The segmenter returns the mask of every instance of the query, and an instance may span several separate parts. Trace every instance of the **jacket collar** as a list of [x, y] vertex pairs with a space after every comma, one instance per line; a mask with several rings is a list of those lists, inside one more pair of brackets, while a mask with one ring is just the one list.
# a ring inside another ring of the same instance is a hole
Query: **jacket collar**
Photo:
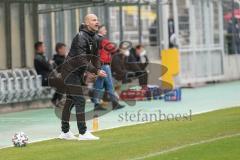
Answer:
[[79, 30], [85, 32], [91, 36], [93, 36], [97, 33], [95, 32], [90, 31], [86, 28], [81, 29]]
[[45, 54], [41, 53], [36, 52], [36, 55], [45, 56], [43, 55]]

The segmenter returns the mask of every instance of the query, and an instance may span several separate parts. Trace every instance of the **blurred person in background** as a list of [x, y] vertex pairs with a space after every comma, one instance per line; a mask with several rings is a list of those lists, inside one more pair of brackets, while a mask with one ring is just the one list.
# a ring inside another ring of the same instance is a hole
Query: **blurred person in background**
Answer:
[[140, 44], [135, 47], [130, 49], [130, 53], [128, 57], [127, 58], [127, 67], [128, 71], [133, 72], [135, 73], [135, 77], [138, 78], [139, 82], [139, 85], [143, 87], [144, 89], [147, 85], [148, 81], [148, 74], [146, 69], [149, 63], [149, 60], [146, 53], [146, 50], [145, 50], [143, 45]]
[[127, 60], [130, 54], [129, 47], [129, 43], [123, 42], [121, 44], [120, 42], [119, 48], [116, 54], [113, 56], [111, 65], [112, 73], [113, 77], [118, 81], [121, 81], [123, 84], [131, 82], [131, 78], [134, 77], [134, 73], [130, 73], [128, 70], [128, 66], [127, 61], [129, 60]]
[[45, 43], [38, 41], [40, 42], [36, 42], [34, 46], [35, 50], [34, 66], [37, 73], [37, 74], [42, 76], [42, 86], [48, 86], [48, 76], [52, 70], [53, 68], [53, 62], [52, 60], [48, 60], [46, 56], [45, 55], [46, 48], [44, 44]]
[[[66, 56], [67, 55], [67, 51], [66, 44], [62, 43], [57, 43], [55, 49], [56, 53], [53, 57], [53, 60], [56, 68], [59, 70], [61, 69], [61, 64], [63, 64]], [[52, 100], [51, 100], [53, 104], [57, 107], [58, 107], [58, 104], [61, 100], [63, 96], [61, 95], [63, 94], [58, 93], [58, 92], [57, 90], [53, 96]]]
[[57, 43], [55, 48], [56, 54], [53, 56], [53, 60], [56, 66], [61, 66], [59, 65], [63, 64], [64, 61], [66, 56], [67, 56], [67, 49], [66, 44], [62, 43]]
[[230, 20], [227, 27], [228, 36], [227, 34], [228, 50], [229, 54], [233, 54], [237, 53], [240, 54], [240, 26], [237, 19], [232, 19], [234, 20]]
[[95, 83], [94, 88], [94, 94], [93, 101], [95, 105], [94, 106], [94, 110], [105, 110], [107, 109], [103, 108], [100, 102], [100, 99], [101, 101], [105, 88], [105, 90], [110, 98], [110, 100], [112, 103], [112, 109], [114, 110], [123, 108], [124, 106], [119, 104], [118, 102], [118, 98], [115, 96], [115, 92], [114, 90], [112, 76], [110, 64], [112, 60], [112, 53], [113, 55], [116, 51], [116, 46], [112, 43], [105, 37], [107, 33], [107, 30], [105, 26], [104, 25], [100, 25], [102, 26], [99, 26], [98, 34], [99, 38], [99, 52], [101, 64], [101, 69], [105, 71], [107, 75], [106, 77], [98, 77]]

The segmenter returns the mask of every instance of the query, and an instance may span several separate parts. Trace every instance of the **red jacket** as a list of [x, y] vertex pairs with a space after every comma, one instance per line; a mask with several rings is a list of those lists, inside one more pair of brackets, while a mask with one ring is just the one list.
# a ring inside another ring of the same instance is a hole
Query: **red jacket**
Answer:
[[116, 51], [116, 49], [117, 49], [115, 45], [106, 38], [103, 38], [100, 43], [99, 51], [100, 57], [100, 61], [103, 63], [111, 63], [112, 57], [112, 53], [113, 55]]

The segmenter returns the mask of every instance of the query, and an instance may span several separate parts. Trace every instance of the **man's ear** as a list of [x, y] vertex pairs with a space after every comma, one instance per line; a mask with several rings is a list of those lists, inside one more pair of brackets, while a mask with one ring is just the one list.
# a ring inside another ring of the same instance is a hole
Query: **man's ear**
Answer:
[[85, 22], [85, 25], [88, 26], [89, 26], [89, 22]]

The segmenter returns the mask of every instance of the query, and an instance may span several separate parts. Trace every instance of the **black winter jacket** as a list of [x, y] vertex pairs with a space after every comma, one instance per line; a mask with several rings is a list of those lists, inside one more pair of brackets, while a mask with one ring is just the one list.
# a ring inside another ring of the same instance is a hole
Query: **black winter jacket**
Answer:
[[80, 31], [74, 38], [72, 42], [70, 50], [62, 68], [62, 76], [65, 77], [70, 73], [72, 72], [77, 75], [82, 76], [85, 71], [89, 71], [89, 72], [97, 74], [97, 72], [100, 68], [101, 67], [98, 53], [98, 37], [96, 33], [94, 32], [89, 31], [85, 28], [84, 28], [80, 30]]
[[52, 71], [52, 67], [48, 62], [46, 57], [42, 54], [36, 53], [34, 60], [34, 66], [36, 70], [37, 74], [42, 76], [42, 84], [43, 86], [47, 86], [48, 85], [47, 81], [48, 83], [48, 76], [51, 71]]
[[64, 63], [65, 57], [66, 56], [63, 56], [56, 54], [53, 56], [53, 60], [57, 66], [59, 66]]

